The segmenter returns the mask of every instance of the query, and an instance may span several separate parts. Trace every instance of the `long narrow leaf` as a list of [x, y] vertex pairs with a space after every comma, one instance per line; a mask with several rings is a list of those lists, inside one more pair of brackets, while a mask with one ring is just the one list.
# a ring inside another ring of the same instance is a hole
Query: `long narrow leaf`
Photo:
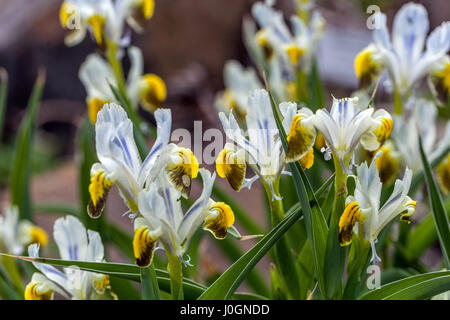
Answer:
[[31, 202], [29, 189], [30, 181], [32, 158], [32, 144], [35, 126], [35, 120], [45, 82], [45, 71], [40, 71], [34, 86], [28, 103], [26, 116], [22, 122], [19, 130], [15, 146], [15, 152], [11, 171], [10, 182], [11, 204], [18, 206], [20, 219], [25, 219], [32, 220]]
[[[300, 219], [302, 215], [300, 204], [300, 202], [288, 210], [284, 219], [266, 235], [251, 249], [239, 259], [222, 274], [200, 297], [199, 299], [205, 300], [212, 299], [228, 299], [242, 282], [250, 271], [272, 247], [277, 241], [294, 223]], [[322, 193], [326, 191], [328, 186], [332, 183], [332, 179], [328, 179], [318, 190], [315, 195], [317, 197], [321, 196]]]
[[430, 165], [424, 152], [421, 139], [419, 135], [419, 145], [420, 153], [424, 171], [424, 173], [428, 191], [429, 199], [436, 228], [441, 247], [443, 258], [445, 263], [448, 270], [450, 267], [450, 262], [449, 258], [450, 250], [450, 232], [449, 221], [443, 202], [442, 197], [440, 193], [431, 171]]
[[6, 109], [7, 103], [8, 83], [8, 76], [7, 72], [4, 68], [0, 68], [0, 142], [2, 138], [2, 137], [4, 121], [4, 117]]
[[398, 299], [425, 299], [446, 291], [450, 290], [450, 271], [443, 271], [439, 272], [432, 272], [413, 276], [384, 285], [379, 288], [364, 294], [358, 299], [362, 300], [375, 300]]

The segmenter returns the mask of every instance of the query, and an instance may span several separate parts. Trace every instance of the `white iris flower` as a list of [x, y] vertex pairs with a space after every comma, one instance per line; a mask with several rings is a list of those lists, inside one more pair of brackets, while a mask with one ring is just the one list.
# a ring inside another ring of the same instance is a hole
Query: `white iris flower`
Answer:
[[450, 123], [447, 123], [444, 135], [439, 141], [437, 138], [437, 111], [435, 106], [432, 102], [422, 99], [416, 101], [413, 111], [408, 120], [406, 120], [398, 115], [395, 119], [396, 125], [394, 129], [393, 137], [396, 147], [400, 152], [404, 162], [412, 171], [415, 175], [422, 167], [421, 159], [418, 140], [420, 131], [422, 139], [423, 148], [430, 162], [434, 161], [446, 149], [450, 148]]
[[247, 105], [249, 92], [255, 89], [262, 88], [263, 86], [253, 68], [249, 67], [245, 69], [238, 61], [230, 60], [225, 64], [224, 71], [224, 84], [226, 89], [217, 96], [215, 105], [219, 111], [227, 111], [225, 112], [233, 111], [235, 115], [240, 119], [237, 120], [244, 120], [247, 112]]
[[[65, 268], [61, 271], [53, 266], [46, 264], [33, 262], [33, 264], [40, 272], [34, 274], [25, 291], [25, 299], [30, 300], [47, 300], [52, 299], [55, 292], [68, 299], [78, 300], [95, 299], [116, 299], [116, 297], [111, 291], [108, 275], [100, 274], [81, 270], [74, 267], [69, 267]], [[104, 248], [100, 236], [97, 232], [91, 230], [87, 230], [78, 219], [72, 216], [67, 216], [56, 220], [54, 226], [54, 239], [57, 245], [61, 259], [66, 260], [79, 261], [104, 262]], [[39, 257], [39, 244], [33, 244], [28, 247], [29, 256], [35, 258]]]
[[277, 51], [280, 56], [282, 56], [285, 62], [295, 67], [300, 65], [305, 72], [309, 71], [312, 61], [317, 49], [318, 44], [323, 35], [325, 27], [325, 21], [318, 11], [313, 12], [309, 25], [306, 25], [304, 21], [297, 16], [291, 16], [291, 22], [293, 29], [293, 35], [290, 31], [284, 21], [282, 13], [275, 10], [269, 5], [257, 1], [252, 8], [252, 13], [257, 22], [262, 28], [257, 35], [257, 41], [262, 45], [267, 45], [265, 41], [270, 43], [270, 47]]
[[352, 240], [352, 232], [355, 231], [364, 239], [370, 242], [372, 249], [372, 261], [377, 262], [382, 260], [377, 256], [375, 249], [375, 244], [380, 231], [391, 221], [400, 214], [400, 219], [405, 222], [410, 223], [409, 218], [415, 211], [416, 203], [407, 195], [411, 184], [412, 171], [407, 168], [404, 175], [403, 180], [397, 179], [392, 193], [384, 205], [380, 209], [380, 200], [382, 185], [376, 165], [376, 159], [381, 153], [380, 151], [375, 157], [370, 166], [368, 167], [366, 162], [362, 163], [357, 169], [357, 174], [356, 187], [354, 196], [347, 196], [345, 209], [339, 221], [339, 241], [341, 245], [349, 245]]
[[47, 245], [48, 240], [46, 232], [41, 228], [33, 224], [27, 220], [23, 220], [19, 221], [19, 214], [17, 206], [7, 207], [3, 216], [0, 216], [0, 248], [2, 252], [17, 255], [21, 254], [26, 246], [33, 243], [38, 243], [43, 246]]
[[393, 23], [392, 40], [389, 34], [386, 24], [386, 16], [381, 13], [377, 14], [376, 19], [378, 26], [373, 32], [374, 43], [362, 51], [355, 60], [355, 70], [361, 81], [362, 77], [372, 78], [383, 69], [387, 70], [391, 81], [394, 87], [403, 97], [408, 96], [412, 88], [425, 76], [438, 67], [450, 48], [450, 22], [444, 22], [426, 37], [429, 30], [429, 23], [426, 9], [420, 4], [408, 3], [401, 8], [396, 15]]
[[[79, 77], [87, 92], [86, 102], [88, 107], [88, 112], [91, 122], [95, 124], [98, 111], [102, 108], [104, 104], [117, 101], [110, 87], [110, 83], [117, 88], [116, 80], [112, 69], [109, 63], [96, 53], [88, 56], [81, 66], [79, 72]], [[127, 81], [127, 95], [130, 100], [131, 106], [136, 109], [140, 103], [145, 109], [153, 112], [159, 107], [166, 98], [166, 87], [164, 81], [158, 76], [154, 74], [144, 74], [143, 59], [141, 50], [136, 47], [132, 46], [128, 48], [128, 53], [131, 63]]]
[[118, 105], [112, 103], [104, 106], [98, 113], [95, 127], [96, 135], [96, 148], [99, 161], [92, 166], [91, 173], [91, 183], [89, 187], [91, 198], [88, 208], [89, 215], [97, 218], [101, 213], [105, 204], [107, 194], [114, 183], [117, 185], [121, 196], [133, 214], [137, 212], [137, 195], [143, 188], [148, 178], [157, 174], [152, 170], [158, 157], [164, 152], [169, 141], [171, 128], [171, 113], [169, 109], [159, 109], [154, 113], [157, 125], [157, 139], [144, 161], [141, 160], [133, 135], [133, 124], [123, 109]]
[[136, 262], [139, 266], [148, 266], [151, 262], [156, 241], [160, 241], [167, 252], [178, 257], [184, 264], [189, 264], [189, 261], [185, 261], [183, 256], [187, 249], [190, 239], [199, 226], [204, 222], [204, 228], [212, 232], [216, 238], [222, 239], [226, 236], [227, 230], [234, 222], [234, 215], [229, 206], [220, 202], [214, 202], [210, 198], [215, 178], [215, 172], [212, 176], [207, 169], [199, 169], [203, 182], [203, 189], [201, 195], [187, 211], [183, 213], [180, 200], [181, 194], [168, 180], [166, 174], [160, 174], [154, 183], [139, 193], [138, 202], [140, 215], [135, 221], [134, 227], [135, 233], [133, 245]]
[[[236, 143], [237, 147], [227, 143], [224, 148], [219, 154], [216, 161], [216, 168], [219, 176], [226, 178], [233, 188], [238, 191], [244, 186], [249, 187], [258, 177], [271, 188], [273, 198], [280, 199], [274, 192], [273, 184], [280, 176], [287, 161], [295, 161], [305, 155], [312, 147], [315, 137], [315, 130], [309, 126], [298, 135], [292, 145], [292, 151], [288, 151], [288, 158], [284, 153], [280, 136], [274, 117], [268, 92], [263, 89], [256, 89], [251, 92], [248, 99], [248, 105], [246, 118], [247, 132], [247, 138], [243, 133], [232, 113], [227, 117], [222, 111], [219, 115], [226, 136]], [[290, 126], [298, 106], [294, 103], [281, 103], [280, 108], [285, 117], [284, 126], [286, 131], [290, 131]], [[245, 180], [246, 161], [256, 174], [254, 178]], [[307, 113], [306, 118], [313, 114]]]
[[344, 170], [348, 171], [353, 155], [353, 151], [360, 142], [366, 150], [373, 151], [380, 147], [391, 133], [393, 126], [393, 122], [389, 113], [382, 109], [376, 111], [372, 108], [361, 110], [355, 105], [359, 100], [356, 98], [349, 98], [337, 99], [333, 98], [333, 103], [330, 113], [325, 109], [318, 109], [313, 119], [313, 123], [317, 130], [321, 132], [325, 139], [328, 149], [321, 151], [326, 151], [325, 157], [328, 161], [332, 154]]
[[65, 39], [66, 46], [74, 46], [83, 40], [89, 31], [98, 45], [102, 47], [108, 42], [123, 46], [127, 46], [129, 41], [128, 37], [124, 33], [124, 29], [127, 23], [137, 31], [141, 30], [138, 20], [144, 20], [152, 17], [154, 9], [154, 0], [64, 0], [60, 10], [60, 21], [62, 26], [70, 32]]

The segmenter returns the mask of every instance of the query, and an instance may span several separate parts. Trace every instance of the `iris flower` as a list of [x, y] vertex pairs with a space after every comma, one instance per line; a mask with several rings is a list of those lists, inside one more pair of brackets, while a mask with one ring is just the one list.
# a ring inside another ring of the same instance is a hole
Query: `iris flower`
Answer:
[[263, 86], [258, 78], [254, 69], [250, 67], [245, 69], [238, 61], [230, 60], [225, 64], [224, 71], [224, 78], [225, 90], [216, 97], [216, 106], [218, 110], [227, 112], [232, 111], [237, 116], [238, 120], [244, 120], [247, 112], [247, 105], [249, 92], [255, 89], [262, 88]]
[[46, 246], [48, 239], [46, 232], [41, 228], [33, 224], [27, 220], [19, 220], [18, 208], [15, 205], [6, 209], [3, 216], [0, 216], [0, 247], [3, 252], [5, 252], [16, 255], [21, 254], [26, 246], [33, 243], [38, 243], [42, 246]]
[[289, 64], [294, 67], [301, 66], [305, 72], [309, 70], [319, 42], [323, 34], [325, 26], [325, 22], [320, 13], [316, 11], [312, 14], [309, 25], [306, 25], [304, 21], [297, 16], [291, 16], [291, 22], [293, 29], [293, 35], [290, 31], [284, 21], [282, 13], [275, 10], [269, 5], [265, 3], [257, 2], [252, 6], [252, 14], [262, 29], [257, 34], [256, 40], [262, 47], [271, 48], [276, 51]]
[[[291, 146], [286, 156], [283, 150], [279, 132], [273, 114], [268, 92], [263, 89], [256, 89], [251, 92], [248, 99], [248, 105], [246, 119], [248, 137], [244, 136], [240, 127], [232, 113], [227, 117], [222, 111], [219, 115], [225, 133], [230, 140], [234, 141], [236, 145], [227, 143], [216, 159], [216, 168], [219, 176], [227, 179], [234, 190], [238, 191], [244, 186], [249, 187], [259, 177], [270, 189], [274, 198], [279, 198], [274, 192], [273, 186], [280, 176], [287, 161], [295, 161], [306, 155], [312, 147], [315, 139], [315, 130], [309, 125], [291, 141]], [[294, 103], [282, 103], [279, 107], [287, 120], [282, 123], [288, 132], [298, 106]], [[256, 175], [252, 178], [245, 180], [246, 164], [250, 166]], [[309, 112], [306, 116], [310, 116]]]
[[63, 28], [67, 29], [69, 33], [65, 40], [66, 45], [73, 46], [83, 41], [89, 31], [98, 45], [102, 48], [108, 42], [126, 46], [128, 43], [128, 39], [124, 33], [124, 29], [127, 23], [137, 31], [141, 30], [139, 21], [149, 19], [152, 17], [154, 9], [154, 0], [64, 0], [60, 10], [60, 21]]
[[222, 239], [226, 236], [228, 228], [234, 224], [234, 214], [229, 206], [221, 202], [214, 202], [210, 197], [215, 178], [215, 172], [212, 176], [207, 169], [199, 169], [203, 182], [203, 189], [201, 195], [187, 211], [183, 213], [180, 200], [181, 192], [172, 186], [165, 174], [161, 173], [155, 182], [139, 193], [138, 202], [140, 216], [136, 218], [134, 225], [135, 232], [133, 245], [136, 262], [139, 266], [146, 266], [150, 264], [157, 241], [161, 242], [166, 252], [178, 257], [183, 263], [190, 264], [184, 258], [190, 239], [199, 226], [203, 223], [204, 228], [212, 232], [216, 238]]
[[[81, 66], [79, 72], [79, 77], [87, 92], [86, 102], [88, 107], [88, 112], [91, 122], [95, 124], [98, 111], [102, 108], [104, 104], [112, 102], [117, 102], [110, 87], [110, 83], [116, 87], [117, 85], [113, 71], [110, 65], [99, 54], [95, 53], [88, 56]], [[164, 81], [158, 76], [154, 74], [143, 74], [143, 59], [141, 50], [133, 46], [128, 48], [128, 52], [131, 63], [131, 67], [128, 75], [126, 91], [132, 107], [137, 108], [139, 103], [147, 110], [152, 112], [161, 106], [162, 102], [166, 99], [166, 87]]]
[[337, 99], [333, 98], [333, 104], [329, 113], [326, 109], [318, 109], [312, 119], [315, 127], [323, 136], [327, 145], [327, 149], [321, 150], [326, 152], [325, 157], [328, 161], [333, 154], [333, 157], [344, 171], [349, 171], [349, 167], [353, 156], [353, 151], [360, 142], [366, 150], [373, 151], [379, 148], [389, 136], [392, 131], [393, 126], [393, 122], [389, 113], [382, 109], [376, 111], [372, 108], [361, 110], [355, 105], [359, 100], [356, 98], [349, 98]]
[[[34, 273], [30, 282], [26, 287], [25, 292], [25, 300], [52, 300], [55, 292], [61, 295], [67, 299], [79, 300], [94, 299], [115, 299], [117, 298], [111, 290], [108, 275], [84, 271], [71, 267], [64, 268], [62, 271], [50, 265], [41, 263], [33, 262], [33, 264], [40, 272]], [[57, 245], [61, 259], [66, 260], [79, 261], [104, 262], [104, 248], [100, 236], [97, 232], [91, 230], [87, 230], [78, 219], [72, 216], [67, 216], [62, 218], [57, 219], [54, 224], [54, 239]], [[35, 258], [39, 257], [39, 244], [33, 244], [28, 247], [28, 252], [30, 257]]]
[[404, 163], [412, 170], [415, 175], [422, 167], [418, 141], [419, 133], [421, 134], [423, 147], [429, 161], [433, 161], [446, 149], [450, 147], [450, 123], [447, 123], [444, 135], [439, 141], [437, 138], [437, 112], [436, 108], [432, 102], [422, 99], [418, 99], [415, 103], [413, 111], [409, 118], [406, 120], [402, 117], [398, 116], [395, 118], [396, 126], [394, 130], [393, 139], [397, 148], [401, 154]]
[[96, 149], [99, 162], [94, 164], [91, 169], [91, 180], [89, 188], [91, 200], [88, 206], [88, 213], [93, 217], [99, 217], [104, 207], [107, 195], [113, 184], [117, 185], [119, 193], [135, 218], [138, 212], [138, 194], [147, 185], [155, 179], [161, 170], [167, 175], [171, 183], [181, 192], [184, 197], [188, 196], [191, 185], [191, 180], [197, 177], [199, 164], [191, 150], [179, 147], [169, 142], [172, 122], [170, 109], [157, 109], [154, 114], [157, 126], [157, 138], [146, 158], [142, 162], [133, 135], [133, 124], [123, 109], [118, 105], [112, 103], [104, 106], [97, 115], [97, 121], [95, 126], [96, 136]]
[[345, 209], [340, 218], [339, 225], [339, 241], [342, 246], [349, 245], [352, 241], [352, 232], [357, 232], [361, 238], [369, 242], [372, 248], [372, 261], [377, 262], [382, 260], [376, 255], [375, 245], [378, 235], [385, 226], [396, 217], [400, 214], [400, 220], [405, 222], [410, 223], [409, 218], [415, 211], [416, 203], [407, 195], [411, 184], [412, 171], [407, 168], [404, 174], [403, 180], [396, 180], [393, 192], [383, 206], [380, 207], [380, 201], [382, 185], [376, 165], [376, 158], [382, 153], [378, 153], [368, 168], [366, 161], [357, 167], [357, 172], [356, 187], [354, 196], [347, 196]]
[[429, 29], [429, 23], [426, 9], [421, 4], [409, 3], [401, 8], [395, 16], [391, 38], [386, 25], [386, 16], [381, 13], [377, 13], [376, 20], [379, 24], [373, 31], [373, 42], [358, 55], [355, 60], [355, 71], [362, 84], [369, 84], [383, 70], [387, 70], [394, 89], [398, 91], [402, 97], [408, 96], [412, 88], [425, 76], [435, 69], [445, 57], [450, 48], [450, 22], [444, 22], [427, 36]]

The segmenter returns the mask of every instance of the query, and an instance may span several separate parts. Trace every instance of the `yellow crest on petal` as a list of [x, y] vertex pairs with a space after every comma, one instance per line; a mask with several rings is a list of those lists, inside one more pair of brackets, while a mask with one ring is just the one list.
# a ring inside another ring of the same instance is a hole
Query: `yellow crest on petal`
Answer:
[[169, 179], [176, 188], [181, 191], [182, 195], [187, 198], [189, 196], [191, 185], [191, 181], [197, 177], [199, 168], [199, 164], [197, 159], [194, 154], [190, 149], [186, 148], [178, 148], [177, 146], [176, 150], [177, 160], [171, 163], [166, 166], [166, 171], [168, 175]]
[[41, 228], [37, 226], [32, 226], [30, 230], [30, 234], [31, 242], [29, 243], [38, 243], [42, 247], [46, 246], [48, 242], [48, 236], [44, 229]]
[[74, 10], [71, 4], [67, 2], [63, 2], [63, 3], [60, 8], [59, 14], [59, 18], [61, 25], [63, 28], [67, 28], [69, 23], [69, 20], [72, 16]]
[[447, 62], [445, 66], [442, 71], [438, 72], [433, 76], [437, 77], [440, 80], [439, 83], [438, 87], [441, 87], [448, 97], [450, 94], [450, 62]]
[[153, 16], [155, 7], [155, 1], [153, 0], [142, 0], [141, 8], [143, 16], [146, 18], [144, 19], [149, 19]]
[[314, 163], [314, 149], [312, 148], [299, 160], [301, 165], [304, 170], [311, 168]]
[[260, 29], [255, 35], [255, 41], [258, 46], [262, 49], [264, 56], [266, 60], [270, 60], [273, 57], [274, 53], [274, 49], [269, 40], [267, 36], [267, 31], [264, 29]]
[[355, 74], [359, 80], [360, 86], [362, 89], [370, 85], [378, 75], [380, 71], [380, 66], [376, 64], [373, 60], [372, 55], [372, 51], [370, 48], [366, 48], [359, 53], [356, 57], [354, 63]]
[[30, 282], [26, 287], [25, 289], [24, 296], [25, 300], [52, 300], [55, 293], [51, 290], [49, 290], [42, 292], [41, 293], [38, 289], [38, 283], [34, 282]]
[[107, 178], [104, 171], [98, 171], [92, 175], [91, 174], [91, 179], [89, 187], [89, 192], [91, 197], [90, 201], [88, 205], [88, 214], [93, 218], [98, 218], [101, 214], [105, 205], [107, 196], [112, 186], [112, 181]]
[[87, 103], [88, 108], [88, 112], [89, 118], [92, 124], [95, 124], [96, 122], [97, 117], [97, 113], [101, 110], [105, 103], [106, 104], [110, 102], [94, 97], [94, 98], [90, 98]]
[[106, 290], [110, 288], [110, 282], [109, 275], [105, 274], [104, 275], [100, 275], [92, 280], [92, 283], [93, 287], [98, 294], [104, 294]]
[[438, 165], [437, 172], [437, 179], [440, 186], [444, 193], [446, 194], [450, 193], [450, 153], [448, 153], [446, 158]]
[[314, 144], [316, 136], [316, 133], [314, 129], [308, 128], [302, 125], [302, 115], [298, 114], [294, 116], [289, 132], [287, 139], [288, 149], [286, 155], [286, 161], [290, 162], [299, 160], [302, 157], [308, 152]]
[[352, 236], [353, 228], [356, 223], [360, 221], [360, 208], [357, 202], [353, 200], [353, 202], [348, 203], [345, 207], [344, 211], [340, 218], [339, 223], [339, 231], [338, 236], [339, 242], [341, 246], [345, 246], [349, 245], [352, 241]]
[[241, 189], [245, 179], [246, 167], [245, 159], [237, 153], [230, 149], [224, 148], [219, 154], [216, 160], [216, 170], [218, 174], [221, 178], [226, 178], [230, 185], [235, 191], [239, 191]]
[[382, 145], [390, 135], [393, 129], [393, 120], [390, 118], [385, 117], [380, 119], [380, 124], [374, 131], [374, 133], [377, 138], [378, 142]]
[[141, 267], [145, 267], [150, 265], [152, 260], [153, 254], [154, 249], [156, 244], [157, 238], [153, 233], [153, 236], [148, 227], [143, 226], [135, 230], [133, 242], [133, 249], [135, 260], [137, 265]]
[[103, 43], [103, 29], [106, 22], [106, 18], [98, 14], [94, 14], [88, 18], [87, 21], [90, 26], [91, 26], [93, 33], [95, 39], [98, 45], [102, 45]]
[[286, 46], [284, 50], [288, 57], [292, 65], [297, 66], [300, 59], [303, 55], [304, 54], [304, 50], [298, 46], [294, 44], [289, 44], [291, 45]]
[[223, 202], [215, 202], [209, 209], [210, 214], [205, 218], [204, 229], [208, 230], [213, 234], [215, 238], [220, 239], [225, 238], [227, 233], [227, 229], [233, 225], [235, 221], [235, 217], [231, 207]]
[[405, 223], [410, 224], [411, 223], [410, 218], [414, 213], [416, 208], [416, 201], [412, 200], [407, 204], [407, 209], [403, 212], [400, 215], [400, 221], [407, 222]]
[[167, 89], [165, 83], [162, 78], [154, 74], [147, 74], [142, 77], [143, 88], [141, 92], [141, 101], [142, 107], [148, 111], [152, 112], [159, 108], [165, 100], [167, 96]]

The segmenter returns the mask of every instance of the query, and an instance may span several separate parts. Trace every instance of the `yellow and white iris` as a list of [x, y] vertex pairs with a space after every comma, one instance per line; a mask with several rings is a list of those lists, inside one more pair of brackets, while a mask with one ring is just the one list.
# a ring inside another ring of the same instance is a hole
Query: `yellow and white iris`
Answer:
[[[404, 175], [403, 180], [396, 180], [393, 192], [383, 206], [380, 209], [380, 200], [382, 185], [374, 159], [368, 168], [366, 161], [356, 168], [357, 172], [356, 187], [354, 196], [347, 196], [345, 209], [340, 218], [339, 225], [339, 241], [342, 246], [349, 245], [352, 240], [352, 233], [357, 232], [361, 238], [369, 242], [372, 247], [372, 261], [377, 262], [382, 260], [376, 255], [375, 245], [379, 233], [386, 225], [400, 214], [400, 220], [405, 222], [410, 223], [409, 218], [415, 212], [416, 202], [407, 196], [411, 183], [412, 171], [407, 168]], [[379, 152], [375, 158], [381, 154]]]
[[154, 113], [157, 125], [157, 138], [152, 148], [143, 162], [141, 159], [133, 135], [133, 124], [123, 109], [118, 105], [111, 103], [104, 106], [98, 113], [95, 127], [96, 135], [96, 148], [99, 161], [92, 166], [91, 173], [91, 182], [89, 188], [91, 199], [88, 208], [88, 213], [93, 217], [98, 217], [104, 208], [106, 197], [113, 184], [117, 185], [121, 196], [132, 213], [138, 212], [137, 201], [138, 193], [142, 190], [147, 180], [152, 176], [156, 175], [156, 160], [165, 151], [170, 138], [171, 124], [171, 112], [167, 109], [159, 109]]
[[215, 178], [215, 172], [212, 176], [207, 169], [199, 169], [203, 182], [203, 189], [201, 195], [184, 214], [179, 199], [182, 193], [171, 185], [167, 175], [162, 172], [158, 177], [149, 187], [139, 193], [138, 200], [140, 216], [136, 218], [134, 225], [135, 232], [133, 246], [136, 263], [140, 266], [146, 266], [150, 264], [157, 241], [161, 243], [164, 249], [174, 255], [178, 256], [183, 263], [189, 264], [184, 258], [190, 239], [199, 226], [203, 223], [205, 228], [213, 233], [215, 237], [221, 239], [225, 237], [228, 229], [234, 222], [234, 214], [229, 206], [220, 202], [214, 202], [210, 197]]
[[[139, 104], [147, 110], [153, 112], [161, 106], [167, 95], [165, 83], [160, 77], [154, 74], [144, 74], [142, 51], [136, 47], [132, 46], [127, 49], [131, 64], [130, 70], [128, 74], [126, 91], [130, 101], [130, 105], [136, 110]], [[110, 64], [105, 61], [100, 55], [95, 53], [88, 56], [81, 66], [79, 72], [79, 77], [87, 92], [86, 102], [88, 107], [88, 114], [92, 123], [95, 124], [98, 111], [102, 108], [104, 104], [112, 102], [118, 102], [111, 90], [110, 84], [117, 87], [116, 79]]]
[[220, 111], [228, 112], [232, 111], [239, 121], [244, 121], [247, 111], [248, 95], [250, 91], [263, 87], [257, 76], [255, 71], [253, 68], [249, 67], [245, 69], [238, 61], [230, 60], [225, 64], [224, 71], [224, 80], [225, 90], [216, 96], [215, 106]]
[[349, 98], [337, 99], [333, 98], [333, 103], [330, 113], [325, 109], [318, 109], [313, 119], [314, 127], [323, 135], [328, 148], [321, 150], [326, 152], [325, 157], [327, 160], [331, 159], [331, 154], [338, 161], [343, 169], [348, 171], [352, 160], [354, 150], [359, 143], [368, 151], [373, 151], [379, 148], [391, 134], [393, 127], [393, 122], [389, 113], [382, 109], [376, 111], [372, 108], [361, 110], [355, 105], [359, 100], [356, 98]]
[[399, 116], [395, 118], [396, 125], [394, 129], [393, 139], [396, 147], [401, 154], [402, 159], [405, 165], [409, 167], [412, 171], [414, 175], [421, 170], [422, 164], [419, 149], [418, 139], [420, 131], [422, 138], [422, 143], [424, 151], [430, 161], [434, 161], [445, 150], [450, 147], [450, 123], [447, 123], [443, 137], [438, 142], [437, 135], [437, 111], [435, 105], [431, 102], [423, 99], [419, 99], [415, 101], [413, 112], [407, 120]]
[[137, 47], [132, 46], [128, 50], [129, 58], [130, 56], [131, 66], [127, 81], [127, 90], [131, 104], [135, 109], [139, 104], [146, 110], [152, 112], [161, 107], [167, 96], [167, 90], [166, 85], [162, 78], [157, 75], [152, 73], [144, 74], [143, 58], [142, 51]]
[[3, 216], [0, 216], [0, 249], [4, 252], [16, 255], [22, 254], [25, 247], [33, 243], [37, 243], [42, 246], [46, 246], [48, 242], [47, 233], [41, 228], [33, 224], [27, 220], [23, 220], [19, 221], [19, 215], [17, 206], [13, 206], [6, 209]]
[[[252, 183], [259, 177], [272, 191], [274, 198], [278, 199], [273, 190], [273, 184], [280, 176], [287, 161], [295, 161], [307, 154], [314, 144], [315, 136], [315, 131], [308, 118], [313, 114], [302, 110], [296, 116], [297, 108], [296, 103], [280, 103], [280, 108], [285, 118], [283, 125], [286, 131], [290, 132], [290, 126], [295, 135], [287, 138], [291, 140], [287, 158], [284, 152], [279, 133], [273, 114], [268, 92], [263, 89], [255, 89], [249, 93], [246, 121], [247, 137], [243, 133], [238, 123], [232, 113], [227, 117], [222, 111], [219, 115], [225, 133], [237, 146], [227, 143], [216, 159], [216, 168], [219, 176], [225, 177], [233, 188], [238, 191], [243, 187], [250, 188]], [[246, 163], [250, 166], [256, 175], [252, 178], [245, 179]], [[303, 116], [302, 121], [297, 121], [300, 125], [291, 126], [292, 120]]]
[[[117, 299], [110, 287], [108, 275], [100, 274], [81, 270], [74, 267], [67, 267], [62, 271], [50, 265], [41, 263], [33, 262], [33, 264], [41, 273], [35, 272], [30, 282], [25, 289], [25, 299], [30, 300], [52, 300], [55, 292], [61, 295], [67, 299], [79, 300], [102, 299]], [[61, 259], [66, 260], [79, 261], [104, 262], [104, 248], [100, 236], [97, 232], [91, 230], [87, 230], [78, 219], [72, 216], [66, 216], [55, 221], [53, 230], [54, 239], [57, 245]], [[29, 256], [35, 258], [39, 257], [39, 244], [33, 244], [28, 247]]]
[[291, 68], [301, 67], [304, 72], [309, 71], [314, 56], [320, 39], [322, 38], [325, 27], [325, 21], [318, 11], [313, 12], [308, 26], [296, 15], [290, 18], [293, 28], [293, 35], [289, 30], [284, 21], [282, 13], [275, 10], [267, 3], [257, 2], [252, 6], [252, 14], [262, 29], [257, 34], [259, 43], [272, 48], [283, 58], [287, 65]]
[[386, 16], [378, 12], [375, 20], [380, 24], [373, 30], [373, 39], [374, 43], [359, 54], [355, 62], [356, 72], [363, 83], [372, 78], [375, 73], [381, 68], [387, 70], [394, 87], [402, 96], [408, 95], [410, 91], [424, 76], [428, 75], [445, 56], [450, 48], [450, 22], [444, 22], [426, 37], [429, 30], [429, 23], [426, 9], [420, 4], [408, 3], [399, 10], [394, 19], [391, 40], [386, 24]]
[[104, 47], [108, 41], [117, 45], [122, 44], [126, 44], [128, 41], [124, 34], [124, 30], [126, 22], [137, 31], [141, 30], [139, 19], [141, 16], [144, 20], [152, 18], [154, 10], [154, 0], [99, 0], [95, 1], [89, 0], [64, 0], [60, 9], [60, 23], [69, 33], [65, 40], [66, 45], [73, 46], [81, 42], [89, 31], [99, 47]]

